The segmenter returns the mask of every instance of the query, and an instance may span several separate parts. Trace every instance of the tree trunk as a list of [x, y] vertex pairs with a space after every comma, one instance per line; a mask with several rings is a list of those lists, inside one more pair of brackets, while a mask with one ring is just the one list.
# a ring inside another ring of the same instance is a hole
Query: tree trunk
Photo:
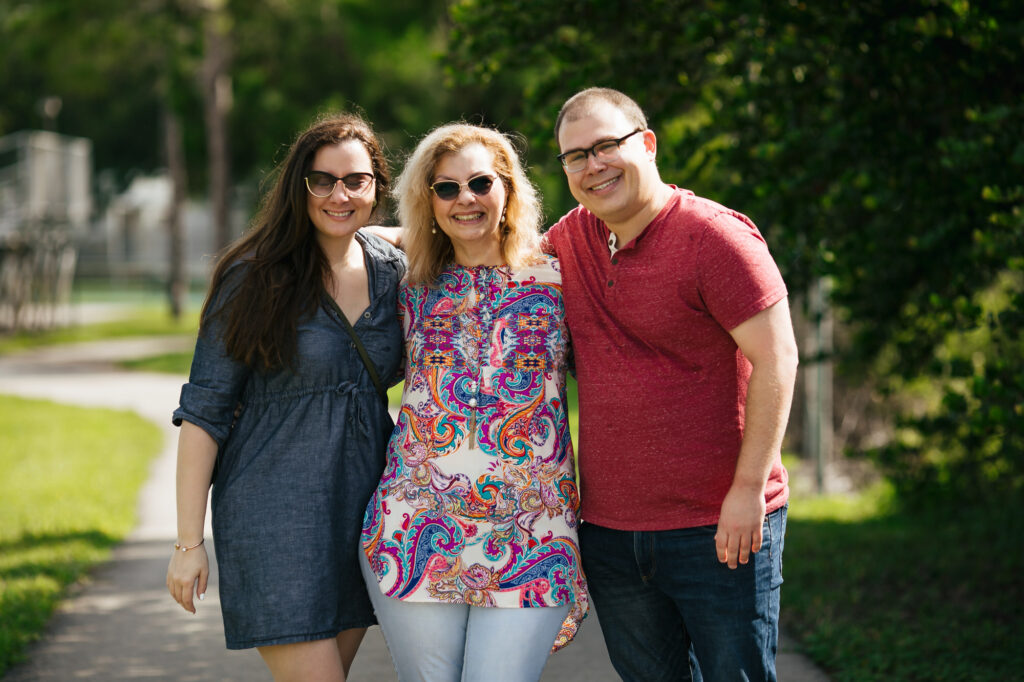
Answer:
[[187, 176], [182, 126], [179, 116], [171, 107], [170, 103], [165, 100], [163, 113], [165, 150], [172, 187], [172, 193], [166, 216], [166, 222], [169, 239], [169, 272], [168, 291], [171, 315], [176, 320], [181, 319], [187, 287], [184, 264], [184, 231], [182, 221], [182, 211], [186, 196]]
[[204, 7], [204, 56], [200, 75], [207, 143], [209, 182], [209, 193], [215, 238], [215, 247], [218, 251], [228, 244], [233, 236], [229, 219], [230, 199], [230, 157], [229, 150], [228, 117], [232, 104], [232, 86], [229, 68], [231, 49], [229, 23], [230, 19], [224, 8], [224, 2], [217, 0], [205, 0]]

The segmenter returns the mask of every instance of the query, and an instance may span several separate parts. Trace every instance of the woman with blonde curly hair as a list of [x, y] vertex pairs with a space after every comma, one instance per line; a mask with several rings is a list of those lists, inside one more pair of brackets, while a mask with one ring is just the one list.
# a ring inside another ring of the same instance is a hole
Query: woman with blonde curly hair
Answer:
[[361, 564], [375, 610], [401, 680], [538, 680], [551, 650], [567, 644], [587, 610], [587, 600], [577, 541], [578, 494], [566, 412], [565, 387], [568, 344], [558, 262], [539, 251], [541, 214], [537, 192], [526, 177], [512, 143], [498, 131], [457, 122], [432, 131], [416, 147], [395, 187], [409, 268], [399, 292], [399, 313], [403, 323], [406, 369], [401, 413], [389, 443], [386, 469], [365, 513]]

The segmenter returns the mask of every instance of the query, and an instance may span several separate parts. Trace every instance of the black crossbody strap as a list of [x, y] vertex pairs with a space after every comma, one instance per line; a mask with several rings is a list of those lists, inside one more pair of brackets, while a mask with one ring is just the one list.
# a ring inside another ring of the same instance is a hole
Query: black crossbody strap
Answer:
[[[388, 398], [386, 390], [383, 386], [375, 367], [353, 327], [344, 314], [332, 299], [331, 302], [337, 314], [336, 322], [340, 321], [339, 325], [343, 327], [350, 337], [364, 364], [375, 387], [381, 399], [386, 405], [388, 402]], [[329, 315], [333, 320], [335, 316]]]

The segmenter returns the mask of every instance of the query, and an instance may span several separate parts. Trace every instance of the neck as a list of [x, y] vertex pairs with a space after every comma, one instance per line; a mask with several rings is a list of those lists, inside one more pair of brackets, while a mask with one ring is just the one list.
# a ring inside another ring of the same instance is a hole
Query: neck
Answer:
[[615, 222], [606, 220], [606, 224], [611, 232], [615, 233], [618, 245], [621, 247], [639, 236], [643, 231], [660, 213], [671, 199], [674, 193], [671, 187], [659, 181], [651, 196], [644, 201], [641, 209], [624, 220]]
[[453, 241], [453, 246], [456, 263], [465, 267], [484, 266], [496, 266], [504, 264], [504, 260], [499, 242], [489, 242], [485, 244], [466, 244]]
[[319, 243], [332, 269], [346, 268], [355, 265], [361, 266], [363, 261], [361, 246], [352, 234], [338, 237], [326, 238], [320, 238]]

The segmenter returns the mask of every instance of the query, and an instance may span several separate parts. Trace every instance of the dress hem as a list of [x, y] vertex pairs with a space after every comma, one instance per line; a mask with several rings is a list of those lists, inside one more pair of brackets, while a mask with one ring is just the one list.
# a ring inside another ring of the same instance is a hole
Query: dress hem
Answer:
[[367, 628], [378, 623], [374, 620], [368, 620], [362, 623], [348, 624], [344, 626], [319, 632], [289, 635], [256, 639], [234, 641], [226, 641], [226, 648], [230, 650], [242, 650], [268, 646], [316, 641], [334, 638], [344, 630], [359, 628]]

